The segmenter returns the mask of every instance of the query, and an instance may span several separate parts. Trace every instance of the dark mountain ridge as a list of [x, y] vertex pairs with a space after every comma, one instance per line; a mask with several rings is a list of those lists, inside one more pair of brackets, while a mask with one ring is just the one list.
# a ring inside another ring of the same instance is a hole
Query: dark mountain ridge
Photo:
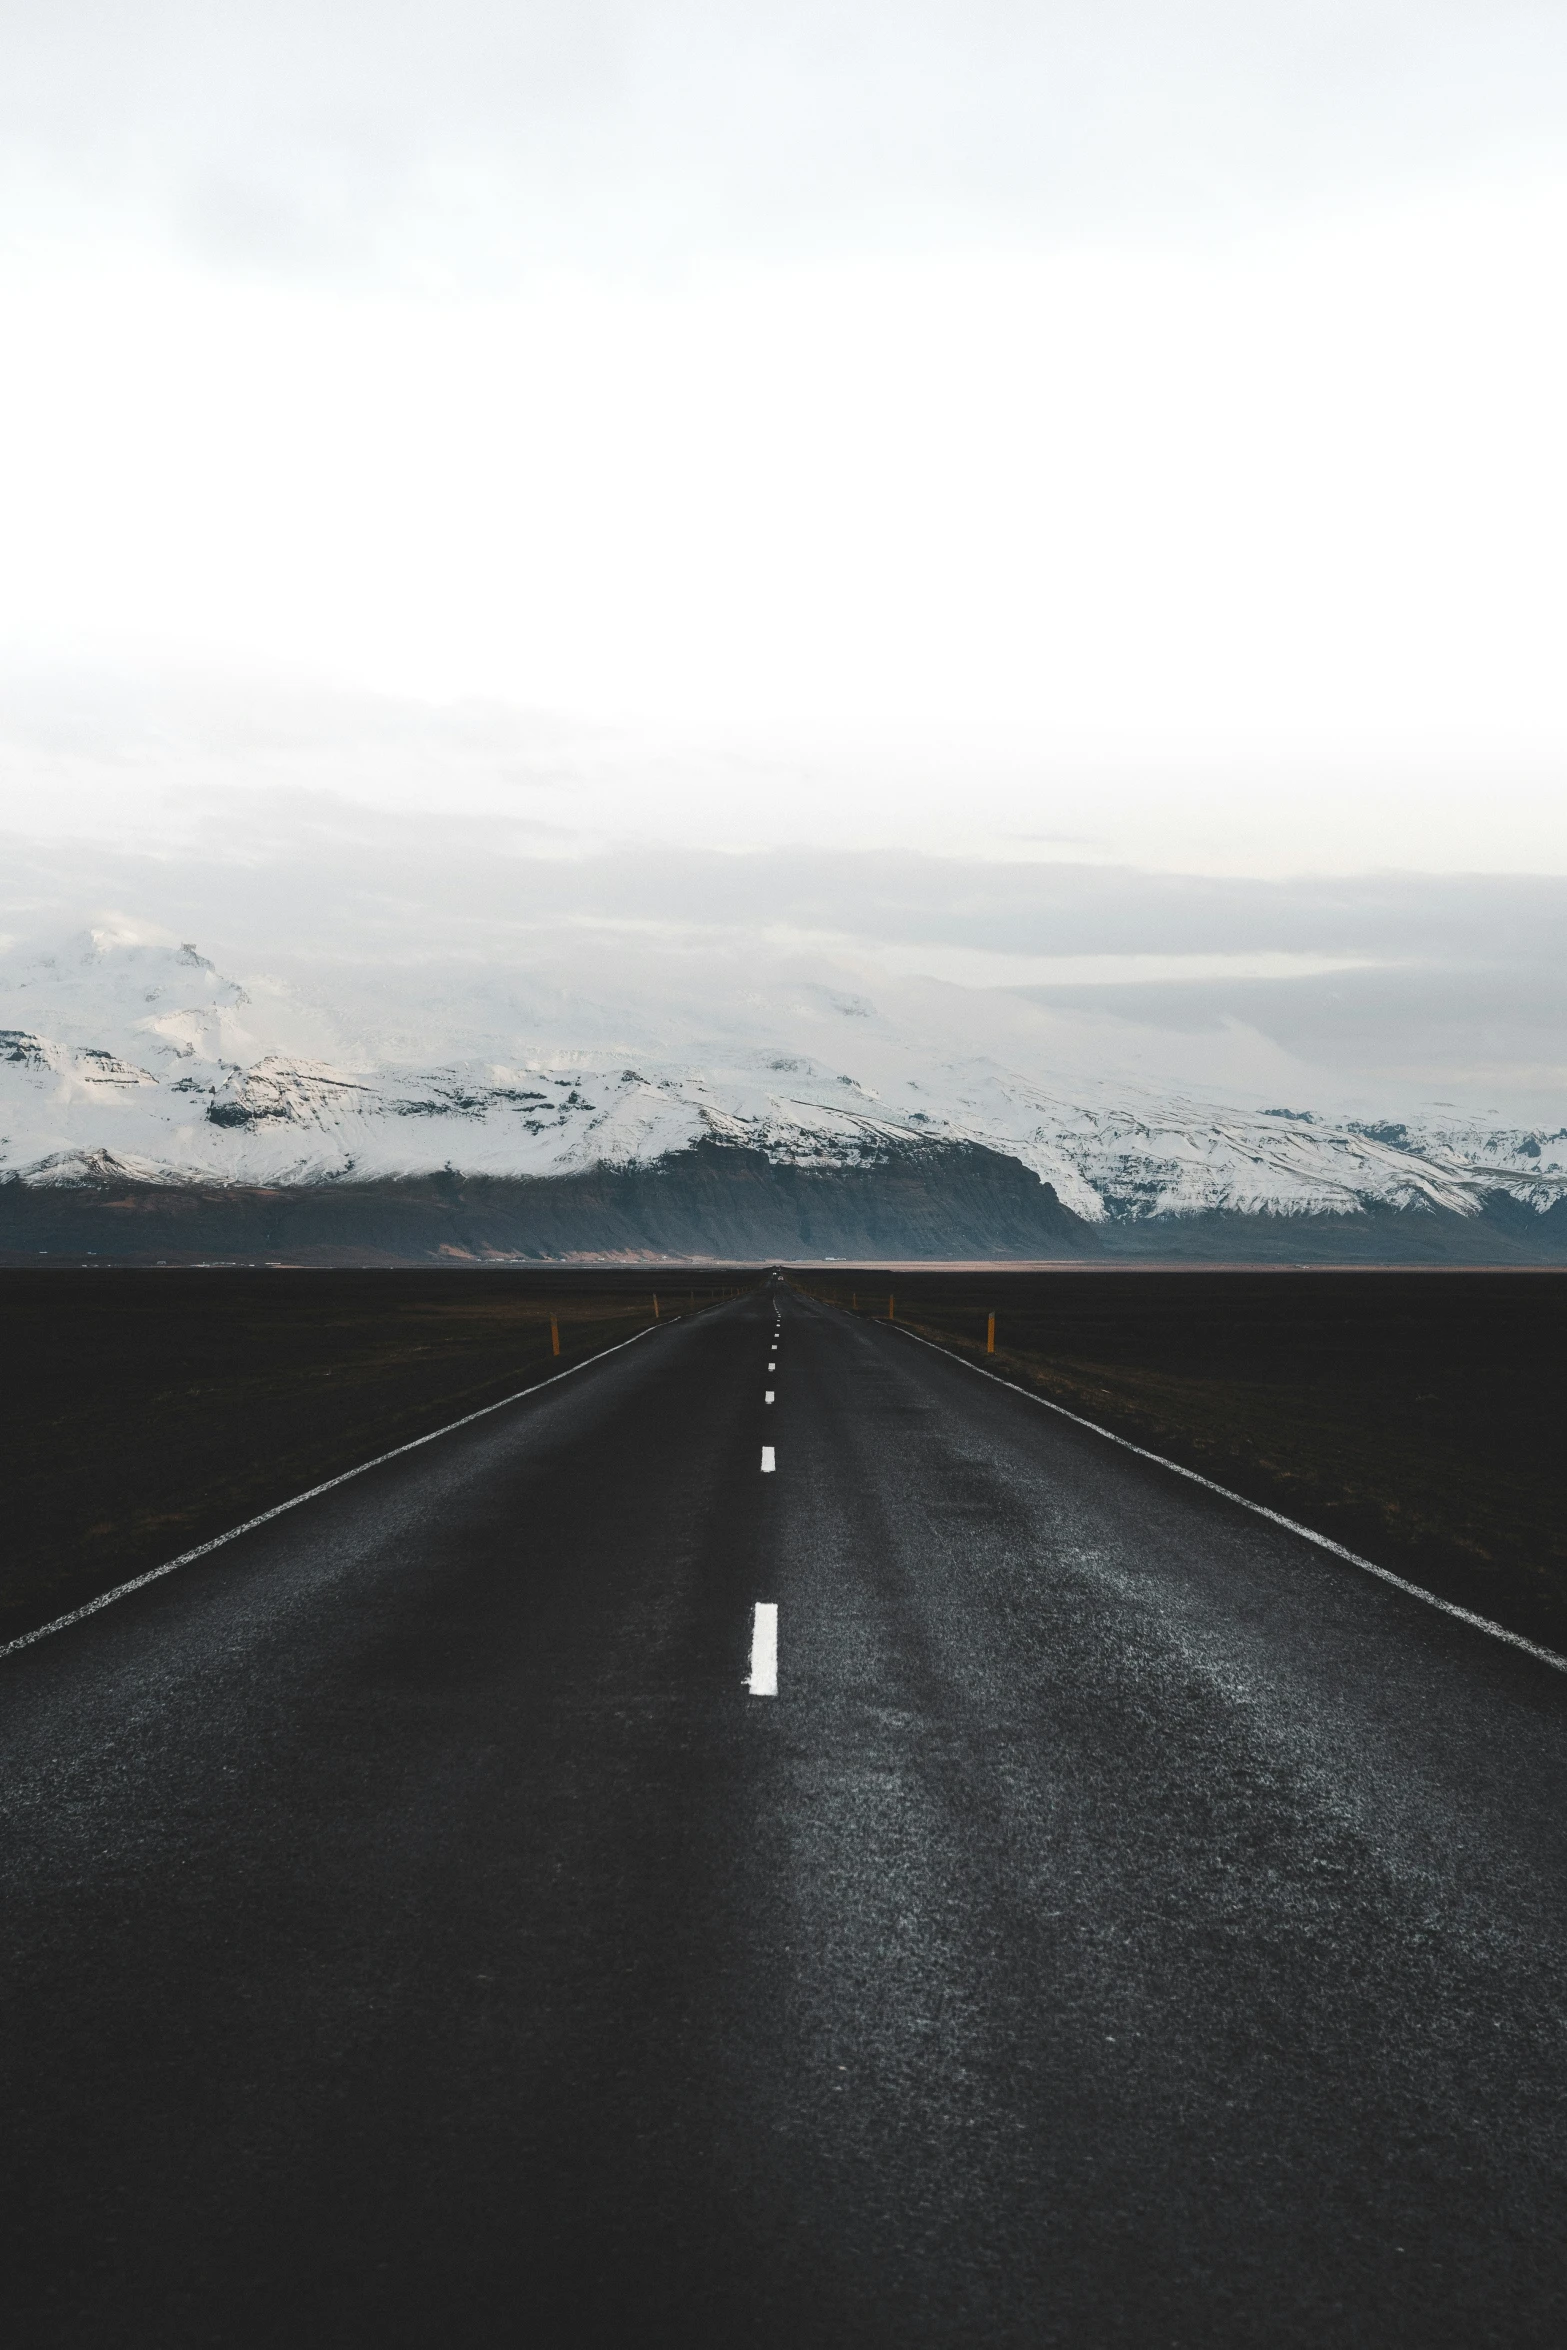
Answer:
[[652, 1161], [536, 1178], [444, 1174], [265, 1187], [111, 1180], [47, 1185], [0, 1182], [0, 1254], [13, 1264], [51, 1257], [133, 1263], [210, 1261], [463, 1264], [505, 1257], [541, 1261], [643, 1257], [743, 1261], [963, 1259], [1241, 1263], [1549, 1264], [1567, 1262], [1567, 1207], [1538, 1214], [1498, 1194], [1477, 1216], [1376, 1206], [1359, 1215], [1167, 1215], [1089, 1223], [1065, 1207], [1052, 1187], [1007, 1154], [970, 1142], [887, 1150], [875, 1164], [838, 1166], [777, 1161], [762, 1150], [708, 1140]]

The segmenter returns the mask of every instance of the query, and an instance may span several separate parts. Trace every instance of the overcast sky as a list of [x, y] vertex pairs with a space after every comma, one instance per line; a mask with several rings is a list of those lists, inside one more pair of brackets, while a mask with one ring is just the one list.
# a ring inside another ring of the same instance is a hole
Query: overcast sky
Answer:
[[[662, 844], [712, 881], [714, 849], [909, 852], [1030, 867], [1029, 954], [1121, 953], [1138, 890], [1088, 892], [1068, 951], [1054, 866], [1247, 878], [1567, 873], [1567, 434], [1567, 8], [1502, 0], [905, 0], [905, 5], [286, 0], [9, 0], [0, 7], [0, 467], [0, 742], [10, 829], [170, 862], [243, 797], [247, 839], [295, 794], [400, 822], [501, 819], [547, 859]], [[1241, 952], [1216, 906], [1187, 954]], [[13, 924], [50, 910], [29, 883], [0, 912]], [[1290, 944], [1318, 980], [1331, 925]]]

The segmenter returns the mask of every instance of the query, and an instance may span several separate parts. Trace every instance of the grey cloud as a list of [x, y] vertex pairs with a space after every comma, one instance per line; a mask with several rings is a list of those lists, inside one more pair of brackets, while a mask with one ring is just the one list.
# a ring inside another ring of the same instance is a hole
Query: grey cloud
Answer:
[[271, 801], [266, 823], [214, 854], [7, 843], [8, 900], [0, 924], [14, 935], [56, 933], [115, 906], [256, 969], [281, 961], [317, 972], [322, 989], [369, 983], [377, 966], [427, 965], [434, 986], [471, 973], [493, 991], [521, 986], [517, 1001], [557, 1001], [555, 973], [592, 972], [599, 926], [606, 970], [663, 972], [709, 953], [733, 959], [781, 928], [838, 938], [846, 963], [890, 946], [962, 945], [1040, 954], [1366, 954], [1377, 967], [1289, 978], [1201, 979], [998, 991], [992, 1000], [999, 1033], [1010, 1001], [1068, 1017], [1113, 1067], [1134, 1039], [1151, 1039], [1172, 1076], [1203, 1062], [1202, 1039], [1247, 1030], [1289, 1058], [1304, 1103], [1355, 1100], [1367, 1114], [1398, 1116], [1436, 1097], [1558, 1125], [1567, 1114], [1567, 878], [1390, 876], [1350, 881], [1230, 882], [1084, 866], [1001, 866], [970, 859], [854, 857], [824, 851], [735, 855], [665, 848], [582, 857], [541, 856], [521, 831], [484, 819], [375, 814], [286, 794]]
[[134, 198], [220, 258], [278, 268], [395, 269], [419, 262], [483, 273], [541, 257], [633, 257], [745, 245], [886, 244], [1222, 219], [1349, 188], [1509, 161], [1559, 145], [1567, 96], [1567, 17], [1530, 0], [1367, 0], [1360, 7], [1305, 0], [1056, 0], [1053, 6], [967, 0], [775, 0], [747, 7], [692, 0], [537, 0], [502, 7], [493, 0], [258, 0], [219, 9], [197, 0], [147, 0], [132, 10], [95, 0], [13, 1], [0, 14], [0, 128], [11, 151], [119, 204]]
[[724, 902], [742, 918], [784, 920], [805, 928], [842, 929], [888, 941], [957, 945], [999, 952], [1066, 955], [1284, 952], [1484, 960], [1504, 941], [1507, 961], [1558, 959], [1567, 918], [1567, 880], [1555, 877], [1436, 877], [1408, 874], [1317, 880], [1224, 879], [1067, 862], [1012, 864], [896, 853], [831, 856], [806, 850], [723, 857], [657, 852], [596, 862], [592, 887], [603, 902], [629, 906], [654, 873], [664, 902], [690, 912]]
[[[566, 826], [538, 818], [526, 789], [505, 814], [370, 807], [314, 789], [192, 793], [197, 822], [186, 845], [150, 844], [147, 855], [74, 841], [68, 851], [17, 844], [13, 860], [53, 870], [59, 888], [87, 864], [166, 887], [193, 886], [236, 902], [270, 873], [292, 890], [326, 876], [341, 906], [362, 907], [378, 895], [461, 909], [467, 921], [508, 925], [545, 903], [562, 913], [703, 927], [784, 928], [896, 945], [958, 947], [1018, 956], [1284, 954], [1358, 956], [1414, 967], [1567, 969], [1567, 877], [1552, 875], [1426, 875], [1412, 872], [1273, 880], [1148, 871], [1110, 865], [806, 847], [729, 851], [646, 841], [564, 856], [548, 844], [573, 838]], [[486, 761], [495, 744], [476, 719], [475, 746]], [[312, 745], [306, 712], [299, 740]]]
[[1179, 1056], [1179, 1040], [1236, 1026], [1250, 1029], [1315, 1071], [1331, 1071], [1336, 1087], [1358, 1091], [1365, 1105], [1403, 1103], [1456, 1090], [1501, 1114], [1524, 1102], [1546, 1121], [1567, 1116], [1567, 971], [1561, 960], [1510, 955], [1493, 940], [1487, 961], [1434, 952], [1414, 967], [1358, 970], [1283, 978], [1025, 989], [1018, 992], [1047, 1010], [1093, 1016], [1111, 1025], [1162, 1031]]

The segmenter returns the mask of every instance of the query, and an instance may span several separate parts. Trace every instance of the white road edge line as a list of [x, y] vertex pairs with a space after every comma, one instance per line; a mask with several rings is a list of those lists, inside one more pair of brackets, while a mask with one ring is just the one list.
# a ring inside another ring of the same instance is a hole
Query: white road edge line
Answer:
[[104, 1609], [137, 1590], [205, 1556], [242, 1535], [367, 1472], [477, 1420], [519, 1402], [566, 1377], [571, 1376], [680, 1318], [671, 1316], [670, 1321], [654, 1325], [526, 1388], [362, 1463], [279, 1504], [133, 1578], [40, 1627], [0, 1645], [0, 1659], [36, 1643]]
[[762, 1446], [761, 1473], [775, 1473], [775, 1448], [771, 1446]]
[[1214, 1493], [1284, 1529], [1430, 1607], [1523, 1652], [1559, 1672], [1567, 1673], [1567, 1658], [1496, 1622], [1440, 1597], [1340, 1545], [1315, 1530], [1125, 1438], [897, 1324], [899, 1334], [940, 1353], [957, 1364], [1006, 1387], [1009, 1391], [1136, 1455]]
[[773, 1697], [777, 1695], [777, 1631], [778, 1609], [776, 1603], [757, 1603], [755, 1607], [748, 1688], [753, 1696]]

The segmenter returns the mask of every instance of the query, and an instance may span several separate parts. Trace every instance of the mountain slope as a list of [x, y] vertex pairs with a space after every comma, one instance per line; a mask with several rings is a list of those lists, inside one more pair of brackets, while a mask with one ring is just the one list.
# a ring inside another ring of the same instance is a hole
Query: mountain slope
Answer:
[[[717, 1007], [705, 1036], [688, 1016], [666, 1018], [688, 1057], [624, 1059], [605, 1043], [606, 1013], [558, 1003], [526, 1024], [482, 990], [456, 1007], [437, 1003], [416, 1043], [446, 1042], [444, 1057], [410, 1059], [406, 1016], [344, 1013], [275, 979], [234, 981], [197, 950], [101, 931], [0, 967], [0, 1179], [31, 1193], [195, 1188], [206, 1194], [410, 1186], [443, 1174], [529, 1188], [534, 1225], [549, 1187], [551, 1248], [570, 1239], [572, 1197], [599, 1245], [690, 1250], [703, 1214], [730, 1237], [706, 1253], [812, 1254], [810, 1198], [834, 1201], [825, 1253], [924, 1254], [949, 1230], [949, 1253], [1040, 1253], [1179, 1233], [1239, 1219], [1306, 1227], [1415, 1216], [1471, 1224], [1495, 1246], [1497, 1207], [1512, 1209], [1517, 1230], [1553, 1254], [1567, 1190], [1567, 1133], [1332, 1118], [1295, 1108], [1200, 1098], [1113, 1075], [1069, 1079], [1002, 1066], [819, 979], [795, 985], [787, 999]], [[618, 1242], [631, 1191], [581, 1186], [597, 1170], [660, 1175]], [[634, 1045], [661, 1034], [659, 1007], [643, 1003], [624, 1022]], [[1004, 1164], [1033, 1182], [1003, 1209]], [[680, 1165], [680, 1211], [653, 1209]], [[722, 1209], [711, 1190], [722, 1169], [737, 1203]], [[771, 1206], [760, 1212], [760, 1169], [770, 1169]], [[783, 1049], [794, 1035], [836, 1050]]]

